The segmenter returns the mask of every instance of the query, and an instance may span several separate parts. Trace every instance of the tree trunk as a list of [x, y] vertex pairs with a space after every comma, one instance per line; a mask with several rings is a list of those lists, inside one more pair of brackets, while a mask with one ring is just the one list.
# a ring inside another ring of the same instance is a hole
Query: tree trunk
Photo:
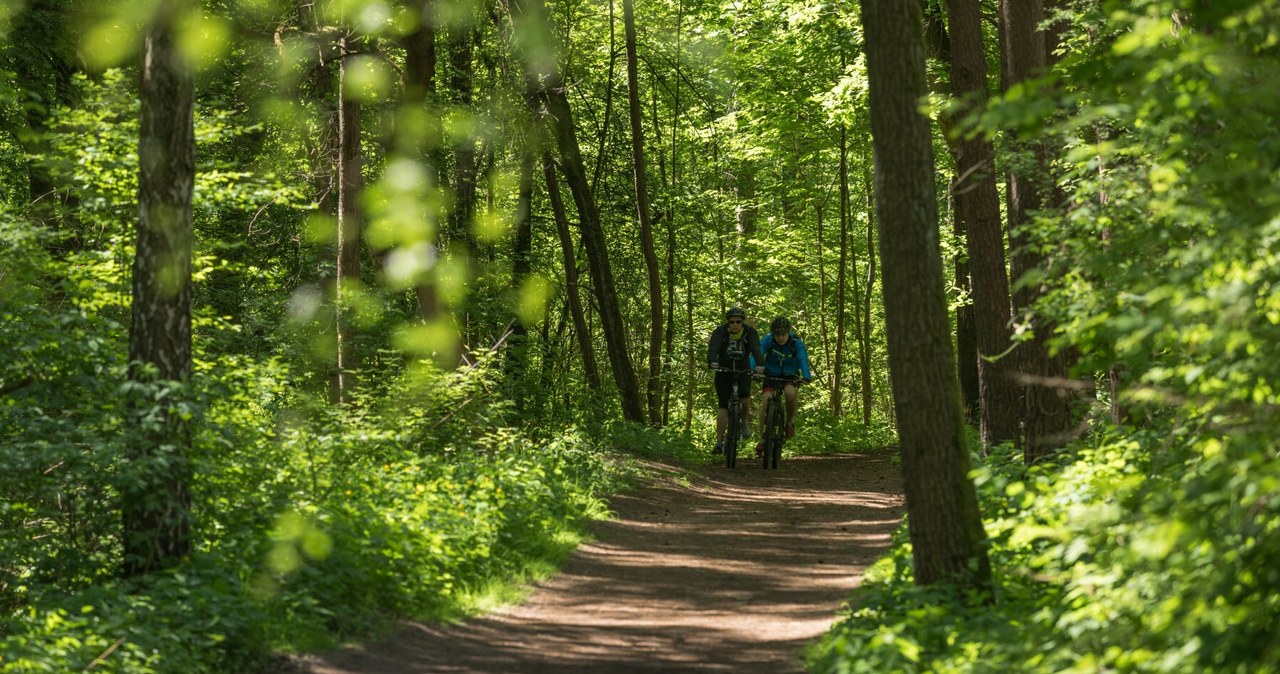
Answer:
[[599, 390], [602, 384], [594, 352], [589, 329], [581, 301], [577, 263], [569, 224], [559, 189], [558, 180], [551, 154], [544, 154], [543, 161], [544, 177], [561, 247], [564, 267], [566, 301], [569, 306], [582, 357], [584, 371], [589, 387], [594, 390]]
[[659, 263], [655, 248], [648, 194], [643, 129], [643, 117], [638, 86], [638, 62], [634, 10], [634, 0], [623, 0], [625, 39], [626, 44], [629, 111], [633, 155], [637, 218], [639, 222], [641, 244], [647, 275], [650, 311], [648, 359], [648, 375], [646, 385], [649, 423], [654, 426], [661, 426], [661, 382], [663, 307], [661, 280], [659, 276]]
[[[477, 168], [475, 138], [468, 133], [465, 137], [453, 139], [453, 200], [448, 219], [448, 238], [452, 254], [465, 256], [467, 273], [466, 284], [469, 290], [461, 307], [455, 308], [455, 314], [462, 326], [463, 349], [473, 347], [476, 340], [475, 327], [469, 310], [470, 292], [475, 289], [480, 270], [478, 261], [479, 247], [474, 228], [477, 197]], [[464, 22], [448, 30], [449, 77], [448, 81], [450, 104], [469, 111], [473, 103], [474, 69], [473, 61], [474, 43], [470, 22]]]
[[[519, 290], [529, 279], [532, 272], [532, 215], [533, 175], [537, 146], [525, 146], [522, 154], [512, 253], [512, 287]], [[526, 408], [526, 393], [529, 387], [518, 383], [524, 380], [532, 380], [528, 375], [529, 351], [528, 328], [521, 319], [521, 307], [515, 307], [516, 311], [511, 326], [511, 334], [506, 350], [508, 379], [517, 382], [514, 399], [517, 414], [523, 418]]]
[[178, 46], [174, 29], [199, 8], [186, 0], [161, 0], [147, 27], [140, 85], [139, 174], [139, 215], [132, 285], [133, 296], [128, 378], [148, 393], [132, 403], [128, 419], [127, 472], [132, 478], [120, 484], [123, 527], [123, 574], [128, 577], [144, 574], [176, 564], [190, 552], [190, 430], [177, 410], [192, 369], [192, 277], [193, 225], [192, 200], [195, 168], [194, 111], [194, 72]]
[[342, 38], [339, 83], [339, 146], [338, 242], [336, 291], [337, 367], [334, 388], [334, 401], [340, 404], [348, 401], [350, 391], [354, 388], [360, 364], [355, 344], [356, 332], [351, 316], [350, 295], [360, 287], [359, 252], [362, 225], [358, 203], [362, 186], [361, 166], [360, 111], [359, 101], [349, 91], [348, 70], [351, 58], [359, 50], [359, 39], [349, 35]]
[[[981, 436], [984, 446], [1015, 441], [1018, 433], [1018, 389], [1014, 376], [1016, 365], [1007, 354], [1011, 340], [1009, 288], [993, 149], [984, 135], [969, 136], [962, 128], [956, 142], [956, 178], [954, 192], [958, 221], [966, 236], [978, 356]], [[985, 107], [987, 96], [987, 68], [978, 0], [946, 0], [950, 29], [952, 94], [962, 103], [956, 118], [975, 113]]]
[[863, 399], [863, 424], [869, 426], [871, 422], [873, 403], [873, 391], [871, 365], [872, 342], [871, 337], [872, 296], [876, 278], [877, 260], [875, 239], [874, 234], [876, 222], [873, 200], [873, 186], [869, 168], [864, 168], [864, 189], [868, 203], [867, 246], [867, 279], [862, 299], [862, 314], [861, 329], [859, 334]]
[[[424, 114], [430, 120], [437, 120], [440, 112], [435, 109], [436, 32], [434, 9], [434, 0], [413, 0], [412, 9], [417, 15], [418, 26], [403, 38], [402, 42], [405, 54], [405, 91], [402, 104], [409, 109], [409, 115]], [[419, 315], [425, 322], [433, 322], [439, 318], [440, 306], [435, 284], [428, 280], [422, 280], [414, 285]], [[437, 188], [439, 166], [434, 156], [439, 137], [437, 128], [418, 144], [417, 158], [426, 166], [429, 186], [433, 189]], [[438, 250], [438, 229], [434, 226], [429, 228], [428, 240], [424, 242], [431, 250]]]
[[970, 464], [952, 350], [939, 242], [930, 123], [918, 110], [926, 89], [919, 3], [896, 0], [861, 0], [870, 87], [870, 112], [877, 169], [876, 195], [890, 371], [902, 453], [902, 463], [916, 583], [950, 582], [985, 591], [991, 587], [991, 575], [975, 490], [968, 476]]
[[530, 85], [541, 91], [562, 161], [562, 168], [578, 209], [583, 242], [586, 251], [606, 343], [624, 417], [629, 421], [643, 424], [646, 417], [626, 342], [625, 328], [616, 296], [614, 280], [598, 209], [588, 183], [570, 108], [552, 46], [554, 42], [543, 0], [513, 0], [511, 7], [516, 26], [516, 47], [524, 61]]
[[[1020, 344], [1016, 351], [1023, 389], [1023, 446], [1026, 463], [1034, 463], [1073, 438], [1072, 393], [1066, 361], [1062, 355], [1051, 356], [1046, 343], [1054, 331], [1054, 325], [1036, 314], [1035, 305], [1045, 291], [1044, 284], [1038, 282], [1021, 288], [1013, 294], [1019, 320], [1032, 326], [1032, 338]], [[1045, 270], [1048, 261], [1032, 247], [1028, 229], [1032, 226], [1030, 213], [1043, 207], [1042, 188], [1036, 184], [1050, 175], [1046, 148], [1039, 144], [1028, 147], [1036, 158], [1035, 176], [1010, 172], [1007, 179], [1009, 226], [1013, 256], [1011, 262], [1011, 276], [1016, 280], [1037, 269]], [[1010, 85], [1040, 76], [1046, 65], [1045, 37], [1038, 28], [1044, 14], [1041, 0], [1000, 1], [1001, 24], [1004, 28], [1003, 60]]]
[[848, 256], [848, 215], [849, 207], [847, 128], [842, 124], [840, 129], [839, 144], [839, 197], [838, 206], [840, 227], [839, 244], [839, 261], [837, 270], [836, 309], [836, 334], [835, 353], [831, 394], [831, 409], [834, 416], [838, 417], [842, 416], [844, 355], [846, 316], [846, 296]]

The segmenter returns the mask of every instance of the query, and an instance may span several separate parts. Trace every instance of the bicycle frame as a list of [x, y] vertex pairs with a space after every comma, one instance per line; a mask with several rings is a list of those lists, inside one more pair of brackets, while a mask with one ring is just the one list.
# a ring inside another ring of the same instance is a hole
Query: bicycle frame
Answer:
[[[734, 376], [731, 383], [731, 393], [727, 408], [728, 416], [726, 434], [724, 440], [724, 448], [725, 464], [727, 468], [736, 468], [736, 462], [738, 446], [740, 439], [742, 419], [742, 402], [739, 396], [739, 376]], [[749, 370], [735, 370], [727, 368], [717, 368], [715, 372], [724, 372], [733, 375], [751, 374], [752, 378], [757, 378], [761, 376]]]
[[798, 384], [803, 380], [799, 377], [792, 379], [785, 379], [774, 377], [760, 377], [774, 380], [783, 383], [772, 394], [766, 404], [764, 436], [764, 450], [762, 456], [762, 469], [778, 469], [782, 447], [786, 441], [786, 429], [789, 419], [786, 401], [785, 389], [787, 384]]

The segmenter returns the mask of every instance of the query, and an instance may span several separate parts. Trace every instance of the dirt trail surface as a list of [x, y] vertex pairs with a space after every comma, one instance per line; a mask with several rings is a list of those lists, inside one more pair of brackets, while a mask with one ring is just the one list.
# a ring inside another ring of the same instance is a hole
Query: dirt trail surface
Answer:
[[411, 623], [392, 640], [310, 657], [302, 665], [313, 674], [419, 674], [423, 673], [616, 674], [663, 672], [719, 672], [774, 674], [803, 671], [799, 651], [831, 625], [845, 596], [860, 583], [864, 568], [884, 552], [904, 509], [900, 476], [885, 454], [785, 459], [778, 471], [764, 471], [754, 461], [740, 460], [737, 470], [709, 466], [688, 482], [661, 476], [643, 488], [614, 497], [611, 504], [618, 517], [592, 525], [595, 540], [580, 547], [557, 575], [538, 584], [524, 603], [463, 624], [445, 627]]

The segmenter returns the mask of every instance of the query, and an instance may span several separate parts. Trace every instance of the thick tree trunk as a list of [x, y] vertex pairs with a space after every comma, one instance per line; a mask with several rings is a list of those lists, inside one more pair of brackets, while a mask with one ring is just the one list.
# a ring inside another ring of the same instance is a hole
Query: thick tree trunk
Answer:
[[[416, 28], [402, 39], [405, 56], [405, 91], [402, 105], [408, 109], [408, 116], [424, 115], [429, 120], [439, 120], [439, 111], [435, 109], [435, 72], [437, 63], [434, 0], [413, 0], [412, 9], [418, 21]], [[435, 284], [425, 278], [414, 285], [420, 319], [432, 323], [439, 318], [440, 306]], [[430, 189], [437, 189], [439, 165], [435, 158], [439, 129], [435, 128], [417, 143], [417, 157], [426, 167]], [[438, 250], [438, 233], [436, 225], [428, 229], [428, 240], [424, 242], [431, 250]]]
[[360, 368], [358, 352], [355, 346], [356, 331], [351, 317], [350, 296], [360, 287], [359, 252], [362, 224], [358, 201], [362, 190], [360, 128], [360, 103], [348, 90], [349, 84], [348, 69], [351, 58], [359, 49], [359, 39], [349, 35], [342, 39], [339, 84], [339, 145], [338, 242], [336, 294], [337, 366], [333, 390], [335, 403], [345, 403], [356, 383], [357, 373]]
[[543, 161], [544, 177], [561, 247], [564, 267], [566, 301], [569, 307], [579, 344], [583, 364], [584, 374], [591, 389], [598, 390], [602, 387], [601, 380], [591, 340], [590, 330], [584, 312], [581, 300], [577, 262], [568, 220], [560, 193], [558, 181], [553, 161], [549, 154], [544, 154]]
[[643, 128], [643, 113], [641, 108], [638, 84], [638, 62], [634, 10], [634, 0], [623, 0], [626, 45], [629, 112], [633, 156], [637, 219], [639, 223], [641, 244], [647, 276], [650, 311], [650, 321], [648, 355], [648, 374], [646, 385], [649, 423], [654, 426], [661, 425], [660, 388], [661, 379], [663, 307], [661, 281], [659, 277], [659, 264], [655, 248], [648, 194]]
[[861, 0], [870, 87], [870, 112], [877, 169], [876, 194], [890, 369], [899, 433], [916, 583], [952, 582], [981, 590], [990, 589], [991, 575], [975, 490], [968, 476], [970, 464], [954, 364], [939, 242], [930, 123], [919, 111], [919, 102], [926, 92], [919, 3], [896, 0]]
[[126, 577], [144, 574], [175, 564], [190, 552], [190, 431], [176, 409], [192, 368], [192, 278], [193, 224], [192, 201], [195, 165], [194, 112], [194, 73], [177, 44], [175, 27], [199, 7], [186, 0], [161, 0], [147, 28], [140, 89], [139, 170], [139, 215], [132, 285], [133, 302], [129, 347], [129, 379], [149, 392], [133, 402], [128, 419], [127, 472], [134, 477], [120, 485], [123, 526], [123, 572]]
[[[1024, 286], [1013, 294], [1019, 320], [1031, 325], [1033, 337], [1019, 345], [1016, 351], [1023, 392], [1023, 446], [1026, 463], [1033, 463], [1065, 444], [1073, 437], [1073, 390], [1065, 357], [1050, 355], [1047, 344], [1054, 331], [1054, 325], [1035, 313], [1035, 305], [1045, 290], [1042, 282]], [[1031, 213], [1042, 208], [1045, 189], [1036, 183], [1051, 175], [1044, 146], [1030, 146], [1037, 162], [1036, 176], [1011, 172], [1007, 179], [1009, 226], [1013, 256], [1011, 262], [1011, 276], [1016, 280], [1037, 269], [1044, 270], [1049, 262], [1032, 247], [1027, 229], [1031, 226]], [[1001, 23], [1004, 29], [1003, 61], [1010, 85], [1040, 76], [1046, 64], [1045, 36], [1038, 30], [1044, 11], [1041, 0], [1000, 0]]]
[[[985, 136], [962, 133], [956, 141], [956, 180], [953, 185], [958, 219], [966, 236], [978, 354], [981, 435], [984, 445], [1016, 441], [1018, 432], [1018, 388], [1014, 375], [1017, 366], [1008, 354], [1011, 339], [1009, 287], [993, 148]], [[955, 114], [959, 118], [985, 107], [987, 96], [987, 68], [978, 0], [946, 0], [950, 25], [951, 69], [951, 90], [962, 106]]]

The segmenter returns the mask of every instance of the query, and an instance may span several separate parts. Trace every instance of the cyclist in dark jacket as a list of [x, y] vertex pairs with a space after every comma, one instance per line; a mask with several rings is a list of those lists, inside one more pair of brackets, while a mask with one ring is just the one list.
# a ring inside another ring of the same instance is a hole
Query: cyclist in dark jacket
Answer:
[[728, 404], [732, 391], [732, 383], [736, 377], [739, 383], [738, 396], [742, 403], [741, 408], [742, 417], [740, 425], [744, 439], [750, 435], [749, 410], [748, 400], [750, 393], [752, 363], [763, 363], [758, 332], [754, 327], [745, 324], [745, 313], [741, 308], [733, 307], [726, 312], [726, 322], [720, 325], [711, 333], [708, 344], [707, 361], [709, 368], [715, 370], [725, 368], [735, 372], [716, 371], [715, 376], [715, 385], [718, 407], [717, 412], [715, 453], [723, 452], [724, 438], [728, 421]]
[[[794, 432], [793, 424], [798, 405], [797, 395], [798, 385], [795, 379], [798, 375], [806, 384], [812, 381], [812, 375], [807, 350], [802, 340], [793, 333], [791, 323], [787, 318], [779, 316], [772, 321], [769, 334], [764, 337], [760, 346], [765, 358], [753, 362], [763, 362], [765, 379], [762, 389], [762, 398], [760, 408], [760, 423], [763, 435], [767, 405], [770, 398], [781, 387], [785, 395], [788, 421], [786, 431], [788, 439]], [[757, 447], [757, 453], [763, 452], [763, 439]]]

